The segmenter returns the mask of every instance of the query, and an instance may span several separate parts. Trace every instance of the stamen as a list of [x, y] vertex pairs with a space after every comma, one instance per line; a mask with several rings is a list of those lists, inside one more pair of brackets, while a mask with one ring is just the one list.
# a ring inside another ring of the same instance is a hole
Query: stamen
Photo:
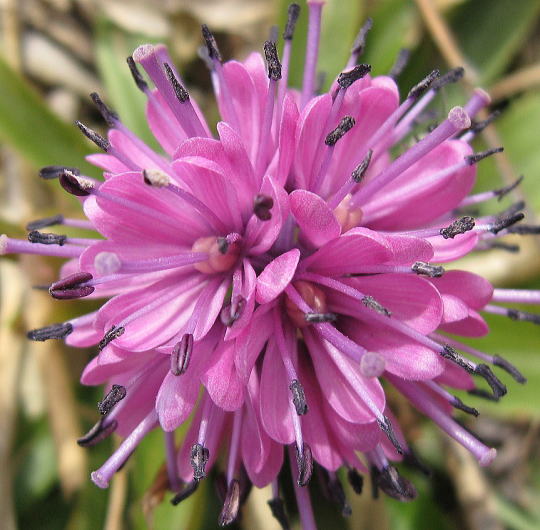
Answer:
[[113, 384], [111, 390], [107, 394], [102, 400], [98, 402], [98, 410], [101, 415], [104, 416], [108, 414], [118, 402], [125, 398], [126, 394], [126, 389], [123, 385]]
[[140, 91], [144, 93], [148, 93], [148, 85], [139, 71], [135, 62], [132, 56], [128, 56], [126, 60], [133, 78], [136, 84]]
[[110, 149], [110, 145], [109, 141], [102, 136], [85, 125], [81, 122], [77, 120], [75, 123], [84, 135], [101, 149], [106, 152]]
[[493, 392], [494, 396], [499, 398], [503, 396], [507, 393], [507, 389], [505, 385], [494, 375], [489, 366], [482, 364], [478, 364], [475, 369], [474, 373], [483, 377], [491, 388]]
[[437, 79], [431, 84], [430, 88], [436, 91], [438, 91], [442, 88], [448, 84], [454, 83], [460, 80], [464, 75], [465, 71], [463, 67], [457, 67], [450, 70]]
[[198, 489], [199, 483], [197, 480], [193, 480], [185, 485], [182, 491], [175, 495], [170, 501], [172, 505], [176, 506], [189, 497]]
[[302, 487], [306, 486], [309, 482], [311, 478], [313, 470], [313, 461], [311, 449], [308, 444], [304, 442], [302, 452], [299, 451], [298, 446], [296, 448], [296, 458], [298, 470], [298, 477], [297, 482], [298, 486]]
[[362, 493], [364, 481], [363, 477], [358, 472], [355, 468], [350, 468], [347, 473], [347, 477], [350, 485], [355, 493], [359, 495]]
[[[500, 249], [512, 253], [519, 253], [520, 249], [519, 245], [511, 244], [506, 243], [497, 241], [484, 241], [475, 247], [479, 250]], [[515, 228], [520, 228], [519, 226]], [[509, 232], [513, 229], [511, 228]]]
[[525, 217], [524, 213], [518, 212], [519, 213], [514, 213], [504, 217], [497, 218], [496, 222], [491, 225], [490, 232], [496, 234], [503, 230], [508, 228], [520, 221]]
[[64, 216], [60, 214], [53, 216], [44, 218], [29, 222], [26, 226], [26, 230], [31, 231], [35, 231], [44, 228], [52, 226], [59, 225], [63, 224], [64, 220]]
[[230, 524], [237, 518], [240, 505], [240, 487], [237, 479], [233, 479], [229, 484], [225, 501], [218, 520], [220, 526], [225, 526]]
[[278, 522], [283, 530], [290, 530], [290, 525], [285, 511], [285, 507], [284, 503], [282, 499], [278, 497], [274, 497], [267, 502], [271, 510], [273, 516]]
[[501, 368], [507, 372], [518, 382], [522, 384], [526, 383], [527, 379], [522, 375], [520, 371], [507, 360], [497, 355], [493, 356], [493, 364]]
[[357, 183], [361, 182], [366, 173], [372, 158], [373, 150], [369, 149], [366, 155], [362, 161], [353, 171], [351, 175], [352, 180]]
[[540, 234], [540, 225], [535, 226], [531, 225], [519, 225], [517, 226], [513, 226], [506, 229], [507, 233], [522, 235], [533, 235]]
[[435, 69], [417, 84], [411, 88], [407, 96], [407, 99], [417, 99], [421, 96], [430, 88], [433, 83], [440, 75], [439, 70]]
[[89, 95], [105, 121], [109, 127], [115, 127], [115, 126], [119, 120], [119, 117], [117, 113], [111, 109], [103, 102], [98, 93], [94, 92]]
[[65, 171], [59, 176], [59, 180], [62, 187], [69, 193], [76, 196], [89, 196], [95, 187], [93, 180], [79, 175], [70, 171]]
[[203, 38], [207, 47], [208, 55], [211, 59], [222, 63], [222, 58], [220, 53], [214, 36], [206, 24], [202, 24], [202, 32]]
[[116, 420], [108, 421], [104, 418], [102, 418], [82, 437], [77, 440], [77, 444], [82, 447], [91, 447], [99, 443], [108, 437], [116, 430], [118, 423]]
[[306, 322], [314, 324], [326, 323], [330, 322], [332, 323], [337, 321], [337, 315], [334, 313], [321, 313], [309, 312], [304, 315]]
[[272, 219], [272, 214], [270, 210], [273, 208], [274, 203], [273, 198], [267, 195], [261, 194], [255, 195], [254, 202], [253, 210], [255, 216], [262, 221], [266, 221]]
[[288, 16], [287, 21], [283, 35], [283, 40], [292, 40], [294, 35], [296, 24], [300, 14], [300, 5], [296, 3], [291, 3], [288, 8]]
[[166, 187], [170, 185], [171, 181], [170, 177], [163, 171], [156, 169], [144, 169], [142, 173], [145, 184], [153, 187], [160, 188]]
[[445, 228], [440, 229], [440, 233], [444, 239], [452, 239], [458, 235], [463, 234], [473, 229], [475, 225], [475, 221], [473, 217], [467, 216], [461, 217], [463, 218], [458, 219]]
[[237, 296], [235, 300], [234, 308], [232, 303], [223, 308], [220, 314], [221, 321], [224, 325], [228, 327], [232, 327], [233, 325], [241, 316], [246, 303], [246, 299], [241, 296]]
[[169, 64], [165, 62], [163, 65], [168, 79], [172, 86], [176, 97], [180, 103], [184, 103], [190, 99], [187, 91], [177, 78]]
[[378, 302], [371, 296], [367, 295], [362, 298], [362, 303], [367, 307], [379, 313], [388, 317], [391, 317], [392, 313]]
[[281, 64], [279, 60], [276, 46], [275, 42], [269, 41], [264, 42], [264, 49], [265, 59], [267, 64], [268, 70], [268, 76], [270, 80], [276, 81], [280, 80], [282, 76], [281, 69]]
[[205, 468], [208, 461], [209, 455], [208, 449], [201, 444], [197, 443], [192, 445], [191, 452], [191, 465], [194, 471], [194, 480], [198, 481], [206, 477], [206, 473]]
[[377, 486], [390, 497], [403, 502], [410, 501], [416, 498], [417, 492], [412, 483], [400, 475], [395, 467], [389, 465], [380, 470], [376, 468], [374, 473]]
[[85, 272], [77, 272], [52, 284], [49, 288], [49, 293], [53, 298], [62, 300], [69, 299], [75, 299], [88, 296], [94, 292], [95, 288], [93, 286], [85, 284], [93, 279], [92, 274]]
[[490, 149], [471, 155], [466, 156], [465, 159], [468, 164], [471, 165], [475, 164], [484, 159], [494, 154], [504, 151], [504, 147], [498, 147]]
[[395, 80], [399, 77], [404, 70], [408, 63], [410, 58], [411, 53], [409, 49], [401, 48], [396, 59], [388, 74], [388, 76]]
[[317, 1], [308, 1], [308, 31], [306, 45], [306, 49], [304, 65], [304, 71], [301, 102], [301, 109], [305, 106], [312, 97], [314, 93], [315, 81], [321, 30], [321, 17], [323, 2]]
[[463, 411], [476, 417], [478, 417], [479, 413], [478, 410], [472, 407], [465, 405], [458, 397], [454, 396], [453, 395], [453, 399], [450, 403], [456, 408]]
[[334, 473], [330, 473], [330, 479], [328, 483], [328, 487], [331, 499], [340, 507], [341, 512], [342, 516], [346, 517], [350, 517], [352, 514], [352, 510], [350, 506], [347, 501], [343, 487], [340, 480]]
[[36, 230], [32, 230], [28, 235], [28, 242], [49, 245], [57, 245], [62, 246], [65, 244], [67, 237], [66, 235], [62, 235], [51, 233], [42, 233]]
[[80, 175], [80, 170], [77, 168], [64, 166], [53, 165], [49, 166], [46, 166], [40, 169], [39, 174], [40, 177], [46, 180], [52, 180], [58, 178], [67, 171], [75, 175]]
[[298, 380], [294, 379], [289, 385], [293, 398], [293, 403], [295, 407], [296, 411], [299, 416], [304, 415], [308, 412], [308, 407], [305, 395], [304, 390], [301, 384]]
[[403, 457], [403, 462], [408, 465], [415, 468], [428, 477], [432, 476], [432, 471], [421, 461], [418, 458], [416, 454], [410, 446], [405, 453]]
[[341, 88], [346, 89], [350, 87], [353, 83], [369, 74], [371, 71], [371, 65], [367, 64], [361, 64], [356, 66], [351, 70], [340, 73], [338, 77], [337, 82]]
[[403, 455], [404, 453], [403, 449], [395, 434], [390, 420], [387, 416], [383, 415], [383, 421], [377, 419], [377, 423], [382, 431], [384, 432], [398, 453], [398, 454]]
[[[498, 110], [496, 110], [490, 114], [487, 119], [478, 122], [474, 122], [469, 131], [467, 135], [471, 134], [471, 138], [484, 130], [488, 126], [497, 118], [498, 118], [501, 113], [502, 112]], [[462, 140], [467, 141], [463, 135]]]
[[27, 339], [34, 341], [43, 341], [51, 339], [62, 339], [72, 333], [73, 327], [71, 323], [57, 323], [41, 328], [34, 329], [27, 332]]
[[110, 342], [119, 337], [125, 332], [125, 328], [121, 326], [117, 328], [114, 324], [105, 334], [101, 341], [99, 342], [98, 347], [99, 351], [102, 351]]
[[351, 65], [355, 64], [359, 56], [361, 56], [364, 50], [365, 46], [366, 37], [368, 33], [371, 30], [373, 23], [372, 17], [368, 17], [363, 25], [360, 29], [354, 42], [351, 51], [351, 56], [347, 65]]
[[350, 116], [345, 116], [340, 122], [337, 127], [326, 136], [325, 143], [327, 146], [332, 147], [355, 125], [355, 120]]
[[445, 269], [441, 266], [437, 266], [424, 262], [418, 261], [413, 264], [411, 268], [412, 271], [419, 275], [424, 275], [433, 278], [437, 278], [441, 277], [445, 273]]
[[515, 309], [506, 308], [490, 305], [484, 307], [485, 311], [495, 314], [506, 316], [512, 320], [517, 321], [525, 321], [530, 322], [534, 324], [540, 325], [540, 315], [527, 312]]
[[500, 398], [487, 391], [483, 389], [478, 388], [474, 388], [467, 391], [468, 394], [477, 397], [488, 400], [488, 401], [497, 402], [501, 399]]
[[180, 341], [175, 345], [171, 354], [171, 366], [170, 370], [173, 375], [178, 376], [184, 374], [188, 369], [193, 347], [193, 335], [185, 333]]

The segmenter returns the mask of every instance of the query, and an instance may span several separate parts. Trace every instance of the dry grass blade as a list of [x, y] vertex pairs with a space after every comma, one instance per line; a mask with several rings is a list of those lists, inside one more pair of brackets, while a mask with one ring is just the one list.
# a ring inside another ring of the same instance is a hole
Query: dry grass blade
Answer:
[[540, 86], [540, 63], [529, 66], [509, 75], [505, 78], [496, 83], [490, 87], [489, 92], [492, 97], [495, 101], [511, 97], [521, 92]]

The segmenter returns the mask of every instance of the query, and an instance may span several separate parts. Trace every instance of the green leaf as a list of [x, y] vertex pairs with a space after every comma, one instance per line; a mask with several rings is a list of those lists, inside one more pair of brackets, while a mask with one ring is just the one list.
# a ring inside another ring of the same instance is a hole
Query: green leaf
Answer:
[[123, 123], [153, 148], [158, 148], [157, 143], [150, 131], [147, 123], [145, 111], [146, 107], [146, 97], [139, 91], [134, 82], [125, 59], [131, 54], [137, 46], [144, 42], [148, 42], [148, 37], [128, 33], [103, 18], [97, 21], [95, 43], [98, 68], [106, 90], [106, 100], [119, 115]]
[[536, 0], [476, 0], [471, 2], [463, 2], [456, 12], [451, 25], [460, 47], [467, 58], [479, 70], [481, 83], [488, 84], [505, 70], [516, 53], [526, 40], [535, 23], [536, 18], [540, 12], [540, 2]]
[[4, 60], [0, 57], [0, 83], [2, 94], [0, 101], [0, 138], [13, 147], [29, 162], [36, 167], [54, 164], [80, 167], [84, 172], [93, 176], [100, 175], [97, 170], [84, 161], [84, 156], [91, 151], [90, 146], [75, 126], [65, 123], [52, 112], [41, 98], [21, 76], [10, 68]]

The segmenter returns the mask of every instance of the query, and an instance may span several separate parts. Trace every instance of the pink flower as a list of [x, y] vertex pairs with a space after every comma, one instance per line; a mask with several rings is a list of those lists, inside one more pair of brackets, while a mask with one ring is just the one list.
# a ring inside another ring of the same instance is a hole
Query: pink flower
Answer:
[[[469, 143], [481, 128], [470, 121], [489, 103], [489, 95], [478, 89], [464, 107], [454, 107], [439, 125], [412, 145], [409, 138], [419, 115], [444, 86], [461, 78], [460, 68], [441, 77], [433, 71], [401, 100], [392, 77], [370, 77], [370, 66], [357, 63], [369, 24], [362, 28], [349, 62], [328, 93], [314, 95], [322, 1], [308, 1], [309, 25], [304, 81], [301, 93], [287, 88], [291, 44], [299, 7], [291, 5], [280, 63], [274, 41], [264, 43], [265, 60], [255, 52], [243, 62], [223, 62], [211, 32], [203, 27], [212, 79], [222, 119], [214, 136], [163, 46], [141, 45], [128, 61], [136, 83], [148, 98], [148, 121], [165, 154], [152, 151], [93, 93], [92, 98], [110, 127], [107, 139], [79, 123], [81, 131], [105, 151], [88, 159], [104, 170], [104, 182], [80, 175], [77, 169], [51, 166], [40, 171], [43, 178], [58, 178], [65, 190], [79, 197], [87, 220], [66, 219], [62, 215], [29, 223], [29, 243], [1, 236], [1, 253], [35, 253], [70, 258], [49, 290], [53, 298], [109, 298], [98, 311], [28, 333], [33, 341], [64, 337], [70, 346], [98, 346], [99, 352], [82, 373], [82, 384], [107, 384], [108, 393], [99, 405], [101, 420], [79, 443], [92, 446], [116, 430], [125, 440], [91, 479], [104, 488], [149, 431], [159, 426], [165, 433], [169, 483], [176, 503], [192, 493], [222, 452], [227, 452], [221, 525], [234, 521], [249, 484], [261, 487], [272, 483], [273, 497], [268, 503], [284, 528], [287, 524], [277, 481], [285, 457], [291, 460], [303, 528], [315, 527], [307, 487], [315, 463], [322, 467], [332, 495], [344, 514], [350, 513], [336, 471], [346, 466], [355, 491], [362, 489], [359, 472], [370, 472], [381, 489], [401, 501], [415, 498], [415, 489], [390, 462], [417, 462], [388, 405], [381, 380], [387, 381], [486, 466], [495, 458], [495, 450], [484, 445], [452, 418], [453, 407], [478, 415], [450, 392], [453, 387], [498, 400], [507, 389], [487, 364], [503, 368], [522, 384], [526, 379], [505, 360], [473, 349], [455, 340], [454, 335], [476, 337], [489, 333], [481, 310], [539, 323], [538, 316], [490, 304], [501, 302], [540, 303], [540, 292], [495, 289], [482, 277], [460, 270], [445, 271], [442, 264], [494, 243], [504, 234], [533, 232], [537, 228], [515, 224], [523, 218], [521, 203], [497, 216], [474, 219], [460, 212], [467, 206], [506, 195], [510, 187], [470, 196], [476, 174], [476, 163], [493, 152], [473, 153]], [[105, 238], [75, 239], [38, 230], [60, 224], [88, 229]], [[193, 414], [193, 421], [180, 447], [175, 446], [175, 430]], [[150, 89], [135, 63], [141, 64], [155, 87]], [[490, 393], [476, 386], [474, 375], [486, 380]], [[402, 146], [400, 157], [390, 155], [396, 145]]]

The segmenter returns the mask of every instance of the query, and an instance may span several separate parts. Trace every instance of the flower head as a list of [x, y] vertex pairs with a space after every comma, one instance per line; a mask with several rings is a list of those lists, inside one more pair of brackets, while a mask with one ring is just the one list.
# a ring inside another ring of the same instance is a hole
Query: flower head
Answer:
[[[477, 89], [464, 107], [453, 107], [439, 125], [411, 145], [409, 138], [418, 116], [445, 85], [461, 78], [459, 68], [441, 76], [434, 70], [401, 100], [393, 78], [370, 76], [370, 65], [357, 64], [370, 23], [362, 27], [348, 63], [326, 94], [314, 93], [322, 1], [308, 1], [309, 23], [304, 79], [301, 92], [288, 88], [289, 59], [299, 6], [291, 4], [281, 58], [273, 41], [264, 43], [264, 56], [254, 52], [244, 62], [223, 61], [211, 31], [204, 25], [205, 54], [222, 118], [214, 135], [163, 45], [141, 45], [127, 61], [136, 83], [148, 99], [148, 122], [164, 153], [155, 152], [129, 130], [96, 93], [91, 96], [110, 128], [106, 139], [79, 122], [79, 129], [105, 152], [88, 157], [103, 170], [104, 181], [93, 180], [73, 168], [50, 166], [40, 172], [44, 179], [56, 179], [67, 192], [79, 197], [87, 220], [69, 219], [59, 215], [31, 223], [28, 243], [1, 236], [1, 253], [27, 252], [69, 258], [49, 292], [55, 299], [107, 298], [98, 311], [28, 333], [32, 341], [63, 337], [70, 346], [97, 346], [98, 353], [82, 373], [83, 384], [107, 384], [107, 391], [98, 408], [102, 418], [78, 443], [89, 447], [117, 431], [125, 440], [91, 479], [104, 488], [149, 431], [159, 426], [165, 432], [168, 477], [175, 504], [194, 492], [221, 452], [226, 455], [222, 525], [234, 521], [249, 484], [273, 486], [272, 512], [286, 528], [286, 517], [279, 496], [278, 476], [285, 458], [290, 458], [303, 527], [314, 527], [307, 487], [315, 464], [319, 466], [344, 514], [349, 512], [336, 471], [346, 466], [354, 490], [362, 489], [359, 472], [370, 472], [377, 486], [394, 498], [407, 501], [417, 495], [413, 485], [400, 475], [391, 462], [416, 461], [388, 404], [381, 381], [385, 380], [486, 466], [496, 454], [452, 418], [453, 407], [475, 415], [479, 413], [451, 393], [453, 387], [499, 400], [507, 389], [489, 365], [499, 366], [523, 384], [525, 378], [504, 359], [462, 345], [454, 336], [477, 337], [489, 332], [480, 311], [504, 314], [518, 320], [539, 321], [538, 316], [490, 304], [494, 302], [539, 303], [539, 292], [496, 290], [480, 276], [460, 270], [446, 271], [443, 266], [506, 235], [536, 230], [520, 224], [522, 203], [499, 215], [473, 219], [465, 207], [508, 194], [510, 187], [471, 196], [478, 161], [494, 152], [474, 153], [469, 144], [479, 129], [471, 120], [490, 102], [487, 93]], [[40, 231], [51, 225], [70, 225], [87, 229], [104, 238], [76, 239]], [[174, 431], [191, 416], [192, 422], [179, 448], [175, 445]], [[154, 87], [142, 76], [141, 65]]]

